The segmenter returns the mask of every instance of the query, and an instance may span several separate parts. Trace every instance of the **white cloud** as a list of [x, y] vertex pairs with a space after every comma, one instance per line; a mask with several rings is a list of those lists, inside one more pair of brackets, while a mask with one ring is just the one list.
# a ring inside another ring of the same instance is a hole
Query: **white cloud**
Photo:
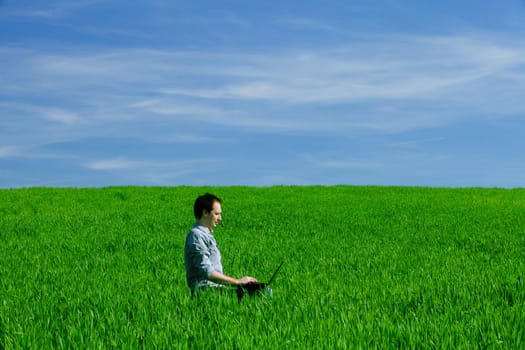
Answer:
[[132, 161], [124, 159], [115, 159], [101, 160], [90, 162], [85, 164], [86, 168], [94, 170], [118, 170], [133, 169], [142, 167], [146, 165], [146, 163], [139, 161]]
[[132, 105], [131, 108], [136, 108], [153, 113], [172, 117], [181, 116], [191, 117], [206, 116], [215, 116], [224, 113], [222, 109], [205, 106], [201, 104], [193, 104], [185, 102], [183, 103], [169, 99], [163, 98], [151, 99], [153, 100], [140, 101]]
[[82, 166], [87, 169], [95, 171], [101, 171], [114, 174], [118, 173], [121, 178], [125, 178], [128, 183], [132, 183], [158, 185], [170, 185], [174, 183], [181, 184], [182, 178], [185, 182], [182, 184], [210, 184], [209, 176], [213, 176], [213, 172], [203, 172], [202, 169], [206, 167], [216, 169], [220, 166], [220, 160], [216, 158], [210, 159], [204, 158], [185, 160], [134, 160], [122, 157], [121, 158], [105, 159], [96, 160], [88, 162], [84, 162]]
[[304, 156], [305, 161], [312, 167], [317, 169], [320, 168], [348, 169], [364, 169], [377, 168], [381, 167], [381, 164], [377, 162], [373, 162], [369, 160], [356, 159], [352, 159], [344, 155], [340, 155], [336, 156], [332, 154], [319, 154], [317, 155], [309, 154]]
[[6, 158], [16, 156], [18, 155], [20, 151], [19, 148], [11, 146], [0, 146], [0, 158]]
[[49, 0], [45, 2], [35, 2], [33, 1], [28, 4], [20, 3], [15, 7], [13, 7], [8, 4], [0, 11], [0, 17], [22, 17], [51, 19], [62, 18], [72, 13], [73, 12], [93, 6], [98, 5], [106, 0], [79, 0], [73, 1], [53, 0]]
[[73, 125], [80, 121], [81, 119], [74, 113], [70, 113], [66, 111], [62, 110], [50, 110], [46, 112], [45, 111], [45, 115], [48, 120], [55, 122], [57, 122], [64, 125]]
[[[498, 43], [496, 39], [484, 41], [475, 37], [443, 37], [391, 36], [372, 39], [370, 43], [358, 44], [351, 48], [324, 48], [314, 51], [293, 52], [287, 51], [270, 55], [252, 55], [233, 57], [215, 63], [216, 71], [210, 87], [177, 85], [175, 81], [171, 87], [163, 88], [160, 92], [176, 96], [186, 96], [208, 100], [266, 101], [283, 104], [307, 104], [368, 103], [372, 102], [388, 104], [393, 101], [425, 100], [430, 104], [457, 103], [458, 91], [475, 91], [478, 96], [503, 88], [512, 93], [521, 110], [525, 110], [525, 104], [519, 102], [512, 76], [522, 73], [521, 66], [525, 61], [525, 47]], [[478, 111], [479, 102], [488, 102], [470, 93], [470, 98], [461, 100], [461, 104]], [[507, 104], [499, 104], [492, 109], [505, 112]], [[487, 87], [486, 81], [497, 83], [497, 87]]]
[[0, 50], [12, 69], [0, 91], [8, 96], [19, 90], [28, 95], [42, 94], [46, 103], [28, 100], [24, 102], [46, 118], [83, 135], [98, 134], [104, 129], [118, 129], [128, 121], [156, 122], [159, 117], [170, 118], [171, 123], [205, 122], [236, 128], [270, 131], [335, 131], [345, 129], [364, 129], [377, 132], [391, 132], [436, 126], [460, 120], [465, 114], [498, 115], [525, 112], [525, 104], [521, 97], [525, 84], [522, 79], [525, 60], [525, 47], [494, 37], [481, 38], [474, 36], [425, 37], [417, 36], [384, 36], [370, 35], [361, 41], [338, 47], [323, 47], [307, 49], [293, 49], [249, 54], [241, 52], [181, 52], [165, 50], [127, 49], [77, 53], [66, 52], [50, 54], [5, 48]]
[[218, 160], [202, 158], [189, 160], [168, 160], [164, 161], [160, 160], [153, 161], [149, 160], [133, 160], [122, 157], [117, 158], [95, 160], [87, 162], [84, 162], [83, 166], [89, 169], [96, 170], [118, 170], [141, 169], [164, 168], [180, 169], [191, 168], [204, 164], [214, 164]]

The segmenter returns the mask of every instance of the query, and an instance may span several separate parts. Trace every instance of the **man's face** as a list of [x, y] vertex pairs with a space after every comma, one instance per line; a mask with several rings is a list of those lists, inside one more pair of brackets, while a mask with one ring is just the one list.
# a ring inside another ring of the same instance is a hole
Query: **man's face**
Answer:
[[218, 202], [214, 202], [212, 211], [211, 212], [207, 212], [205, 211], [201, 219], [201, 223], [205, 226], [209, 228], [211, 230], [216, 227], [218, 223], [222, 220], [221, 214], [222, 212], [221, 208], [221, 204]]

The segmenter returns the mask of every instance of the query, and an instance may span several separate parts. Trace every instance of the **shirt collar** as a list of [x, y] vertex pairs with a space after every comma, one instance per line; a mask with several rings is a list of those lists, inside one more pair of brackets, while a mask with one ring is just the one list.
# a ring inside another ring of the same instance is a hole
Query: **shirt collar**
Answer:
[[213, 234], [213, 230], [211, 230], [207, 227], [203, 225], [198, 222], [197, 221], [194, 225], [194, 227], [199, 229], [199, 230], [209, 234]]

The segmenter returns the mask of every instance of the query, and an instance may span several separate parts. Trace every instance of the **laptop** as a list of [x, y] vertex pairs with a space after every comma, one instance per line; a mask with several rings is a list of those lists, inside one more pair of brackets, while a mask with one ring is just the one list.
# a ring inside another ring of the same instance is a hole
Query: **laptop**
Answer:
[[246, 293], [250, 296], [256, 295], [267, 288], [273, 281], [284, 263], [284, 261], [280, 263], [280, 264], [274, 272], [268, 282], [253, 282], [238, 286], [236, 290], [239, 302], [243, 298]]

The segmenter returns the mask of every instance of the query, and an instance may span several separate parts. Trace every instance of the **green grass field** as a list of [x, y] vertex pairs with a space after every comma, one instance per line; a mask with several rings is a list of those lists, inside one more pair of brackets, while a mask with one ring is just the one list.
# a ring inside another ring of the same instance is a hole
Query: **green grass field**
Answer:
[[[44, 188], [0, 190], [0, 349], [103, 349], [112, 348], [337, 349], [356, 348], [523, 349], [525, 342], [525, 190], [338, 186], [328, 187], [242, 187], [175, 187], [171, 188], [133, 187], [93, 189], [62, 189]], [[208, 293], [198, 300], [191, 300], [184, 276], [183, 247], [185, 237], [193, 222], [192, 208], [195, 197], [209, 190], [223, 198], [223, 221], [215, 230], [226, 273], [236, 276], [252, 275], [265, 280], [282, 260], [286, 262], [273, 286], [273, 297], [250, 298], [238, 303], [234, 295]]]

